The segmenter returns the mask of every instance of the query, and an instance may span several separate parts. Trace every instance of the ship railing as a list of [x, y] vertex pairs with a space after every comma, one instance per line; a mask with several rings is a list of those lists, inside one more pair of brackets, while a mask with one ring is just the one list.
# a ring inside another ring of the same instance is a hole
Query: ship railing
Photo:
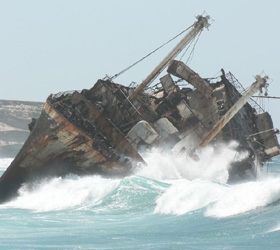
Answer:
[[[229, 71], [226, 75], [227, 80], [235, 87], [238, 92], [242, 95], [244, 94], [246, 90], [243, 86], [234, 75], [230, 72]], [[250, 106], [256, 110], [257, 114], [260, 114], [265, 112], [265, 111], [252, 97], [249, 102]]]

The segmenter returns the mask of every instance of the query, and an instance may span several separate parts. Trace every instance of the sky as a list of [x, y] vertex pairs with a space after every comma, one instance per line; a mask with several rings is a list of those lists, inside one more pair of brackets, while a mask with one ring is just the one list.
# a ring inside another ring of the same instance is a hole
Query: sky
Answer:
[[[280, 0], [229, 0], [225, 1], [221, 0], [117, 0], [50, 0], [46, 1], [34, 0], [0, 0], [0, 82], [1, 86], [0, 99], [13, 100], [45, 101], [49, 94], [69, 90], [91, 88], [97, 80], [107, 75], [112, 76], [144, 56], [197, 21], [194, 17], [205, 12], [211, 16], [211, 25], [208, 30], [203, 31], [195, 47], [195, 51], [188, 65], [195, 71], [205, 78], [219, 75], [220, 68], [231, 72], [246, 88], [255, 81], [254, 76], [258, 74], [267, 74], [270, 78], [270, 85], [267, 93], [272, 96], [280, 96], [280, 72], [279, 67], [280, 49], [280, 30], [279, 26]], [[116, 79], [114, 81], [126, 85], [132, 82], [140, 83], [179, 40], [176, 40]], [[262, 100], [265, 108], [271, 113], [275, 127], [280, 128], [280, 117], [279, 113], [280, 99]], [[188, 54], [181, 60], [186, 62]]]

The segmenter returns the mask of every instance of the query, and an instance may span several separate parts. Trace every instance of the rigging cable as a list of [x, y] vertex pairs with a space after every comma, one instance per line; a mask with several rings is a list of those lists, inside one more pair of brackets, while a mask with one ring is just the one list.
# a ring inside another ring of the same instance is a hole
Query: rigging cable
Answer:
[[188, 58], [186, 62], [186, 64], [189, 62], [190, 58], [194, 52], [195, 47], [197, 43], [202, 32], [202, 30], [201, 30], [198, 35], [199, 36], [194, 37], [191, 41], [187, 48], [185, 50], [183, 54], [180, 59], [181, 62], [182, 58], [183, 58], [190, 47], [195, 39], [196, 39], [196, 40], [190, 53]]
[[275, 99], [280, 99], [280, 97], [272, 96], [251, 96], [257, 98], [262, 98]]
[[158, 50], [160, 49], [175, 39], [187, 31], [192, 27], [193, 27], [194, 24], [190, 26], [178, 34], [177, 35], [166, 42], [151, 52], [134, 63], [129, 66], [118, 73], [111, 77], [106, 76], [105, 78], [110, 78], [108, 79], [112, 80], [116, 78], [125, 72], [139, 63], [154, 53]]
[[190, 42], [188, 46], [186, 48], [183, 54], [180, 58], [180, 62], [182, 59], [185, 55], [188, 50], [192, 44], [194, 40], [195, 37], [193, 37]]
[[195, 47], [199, 39], [202, 32], [202, 30], [201, 30], [198, 35], [193, 47], [188, 58], [186, 62], [186, 66], [187, 65], [189, 61], [193, 56]]

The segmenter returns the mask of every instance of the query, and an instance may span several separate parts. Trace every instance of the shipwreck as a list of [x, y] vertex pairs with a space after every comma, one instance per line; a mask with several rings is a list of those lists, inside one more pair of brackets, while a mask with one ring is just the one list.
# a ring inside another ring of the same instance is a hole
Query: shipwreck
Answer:
[[[141, 157], [140, 150], [156, 147], [162, 147], [166, 154], [175, 149], [179, 152], [194, 156], [198, 148], [203, 147], [210, 143], [214, 144], [236, 140], [239, 144], [238, 151], [248, 151], [248, 156], [241, 161], [233, 162], [230, 169], [230, 180], [247, 178], [249, 173], [253, 176], [256, 169], [256, 164], [262, 164], [279, 154], [279, 146], [276, 135], [278, 130], [273, 128], [272, 117], [250, 98], [260, 89], [267, 87], [267, 77], [256, 76], [253, 84], [245, 91], [242, 86], [231, 73], [226, 74], [222, 69], [220, 78], [216, 81], [203, 78], [183, 62], [175, 60], [176, 56], [205, 28], [209, 27], [209, 16], [198, 16], [196, 21], [189, 29], [186, 35], [146, 78], [138, 87], [130, 87], [115, 83], [112, 78], [99, 79], [91, 89], [50, 95], [47, 99], [40, 116], [37, 120], [33, 119], [29, 126], [31, 133], [20, 151], [0, 179], [0, 202], [4, 202], [16, 195], [22, 184], [29, 181], [47, 176], [64, 176], [70, 173], [81, 175], [93, 174], [116, 175], [125, 175], [129, 174], [133, 165], [139, 162], [145, 164], [145, 160]], [[156, 84], [147, 91], [147, 87], [167, 68], [167, 73], [160, 77], [160, 84]], [[187, 83], [182, 87], [177, 83], [183, 81]]]

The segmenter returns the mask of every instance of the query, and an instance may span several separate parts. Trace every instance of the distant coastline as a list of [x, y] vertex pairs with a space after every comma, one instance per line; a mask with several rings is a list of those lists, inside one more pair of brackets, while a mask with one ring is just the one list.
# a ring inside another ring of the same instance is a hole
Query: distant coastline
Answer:
[[10, 157], [14, 157], [18, 152], [27, 138], [29, 134], [28, 125], [31, 122], [32, 118], [36, 118], [39, 117], [43, 104], [43, 102], [22, 101], [14, 100], [2, 100], [1, 98], [0, 103], [0, 158]]

